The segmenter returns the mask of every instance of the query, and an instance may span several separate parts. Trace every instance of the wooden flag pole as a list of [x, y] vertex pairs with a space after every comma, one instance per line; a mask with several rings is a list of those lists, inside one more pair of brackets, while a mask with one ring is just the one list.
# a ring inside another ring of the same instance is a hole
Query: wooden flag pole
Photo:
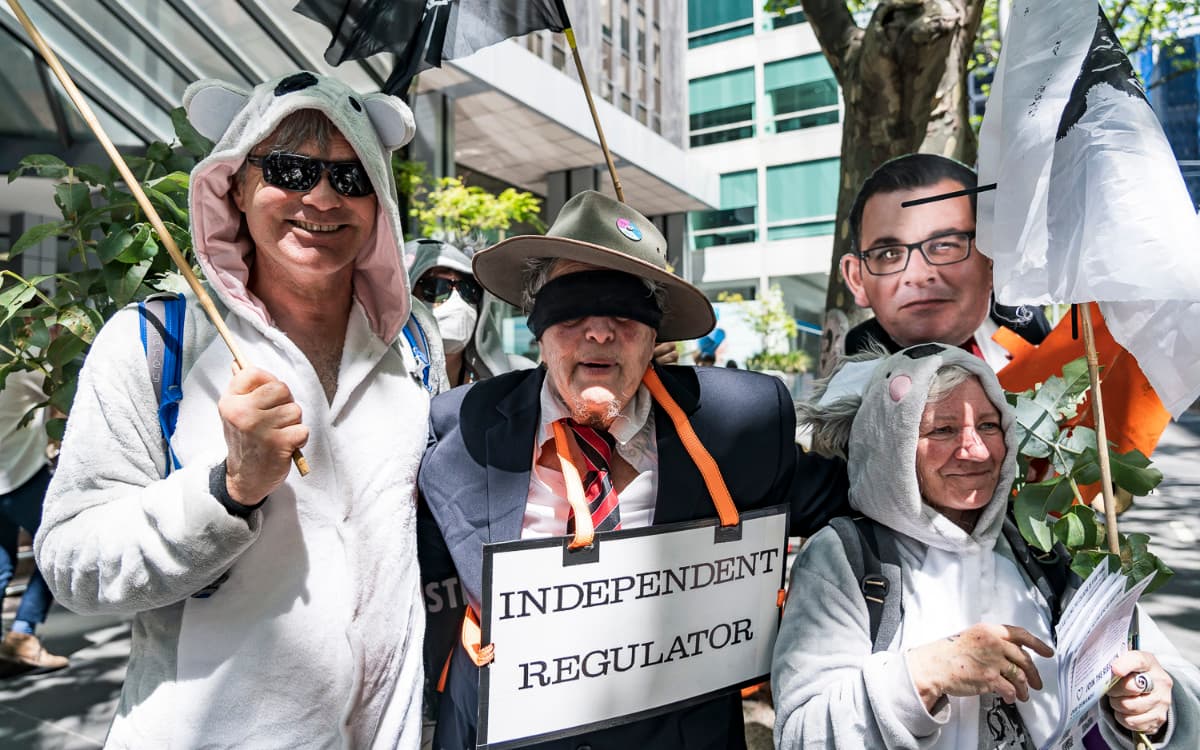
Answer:
[[1098, 454], [1101, 477], [1100, 481], [1104, 500], [1106, 536], [1110, 553], [1120, 555], [1116, 514], [1116, 504], [1112, 488], [1111, 471], [1099, 373], [1098, 357], [1089, 303], [1080, 303], [1079, 308], [1079, 317], [1082, 328], [1091, 392], [1092, 407], [1098, 446]]
[[[132, 195], [154, 228], [160, 240], [230, 351], [238, 368], [243, 369], [249, 366], [216, 306], [198, 279], [146, 195], [138, 179], [132, 172], [54, 52], [23, 9], [18, 0], [8, 0], [8, 4], [86, 122], [128, 186]], [[298, 449], [293, 455], [293, 462], [301, 476], [309, 474], [309, 467], [302, 453]]]
[[[568, 26], [563, 32], [569, 45], [595, 127], [611, 178], [617, 200], [624, 203], [624, 195], [612, 155], [605, 137], [577, 45], [575, 36], [572, 28]], [[563, 11], [565, 19], [565, 9]]]
[[[1098, 446], [1098, 458], [1101, 477], [1100, 481], [1104, 500], [1105, 529], [1109, 552], [1120, 557], [1116, 504], [1112, 488], [1111, 467], [1108, 449], [1107, 432], [1105, 427], [1097, 348], [1089, 303], [1080, 303], [1078, 307], [1083, 336], [1090, 383], [1092, 407]], [[1130, 729], [1138, 750], [1150, 750], [1153, 746], [1145, 733]], [[1137, 650], [1137, 619], [1139, 615], [1135, 607], [1132, 648]]]

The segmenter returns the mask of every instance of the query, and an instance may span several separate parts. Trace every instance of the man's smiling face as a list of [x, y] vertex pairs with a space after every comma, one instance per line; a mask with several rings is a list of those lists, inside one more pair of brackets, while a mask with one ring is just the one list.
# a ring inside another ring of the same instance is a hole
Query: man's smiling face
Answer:
[[[624, 318], [608, 316], [588, 316], [551, 325], [543, 333], [540, 343], [548, 379], [577, 422], [605, 430], [624, 406], [632, 399], [651, 360], [656, 334], [655, 330], [644, 323]], [[574, 261], [558, 261], [549, 275], [551, 280], [567, 274], [600, 269]]]
[[[335, 191], [327, 174], [323, 174], [317, 184], [309, 191], [292, 191], [266, 183], [259, 167], [249, 165], [244, 182], [234, 181], [232, 195], [238, 208], [245, 214], [247, 227], [257, 251], [255, 263], [259, 274], [299, 283], [324, 279], [335, 274], [352, 274], [356, 257], [371, 239], [375, 229], [378, 202], [374, 195], [355, 197], [344, 196]], [[295, 152], [329, 161], [357, 160], [357, 155], [346, 139], [338, 133], [324, 150], [314, 141], [306, 142]], [[251, 153], [259, 156], [273, 140], [269, 137]]]

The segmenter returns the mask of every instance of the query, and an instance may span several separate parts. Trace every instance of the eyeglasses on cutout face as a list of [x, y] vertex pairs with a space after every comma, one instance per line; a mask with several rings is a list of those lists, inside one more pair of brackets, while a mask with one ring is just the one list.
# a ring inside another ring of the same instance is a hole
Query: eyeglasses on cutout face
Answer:
[[267, 184], [291, 191], [305, 192], [315, 188], [324, 174], [328, 174], [331, 185], [336, 192], [346, 197], [365, 197], [375, 192], [364, 165], [359, 160], [341, 161], [327, 161], [299, 154], [274, 151], [262, 156], [250, 156], [245, 161], [262, 169], [263, 179]]
[[476, 281], [467, 277], [455, 279], [431, 276], [425, 276], [416, 285], [416, 291], [418, 298], [429, 304], [439, 304], [446, 301], [455, 289], [465, 302], [473, 306], [478, 306], [482, 299], [483, 291]]
[[877, 276], [889, 275], [899, 273], [907, 268], [913, 251], [919, 251], [928, 265], [934, 266], [956, 264], [969, 258], [976, 232], [971, 232], [950, 232], [934, 236], [917, 243], [884, 245], [873, 247], [858, 253], [868, 272]]

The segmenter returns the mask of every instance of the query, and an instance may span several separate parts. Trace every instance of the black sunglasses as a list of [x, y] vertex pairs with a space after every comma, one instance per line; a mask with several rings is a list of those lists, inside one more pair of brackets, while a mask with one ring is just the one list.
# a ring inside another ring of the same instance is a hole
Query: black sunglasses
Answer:
[[420, 299], [429, 304], [438, 304], [446, 301], [456, 288], [464, 301], [473, 306], [478, 306], [482, 299], [483, 291], [476, 281], [470, 278], [453, 279], [441, 277], [426, 276], [417, 283], [415, 291]]
[[287, 190], [304, 192], [313, 189], [325, 173], [329, 174], [330, 183], [336, 192], [347, 197], [362, 197], [374, 194], [374, 188], [363, 164], [359, 160], [343, 161], [327, 161], [299, 154], [283, 152], [272, 152], [260, 157], [249, 156], [246, 161], [262, 170], [264, 182]]

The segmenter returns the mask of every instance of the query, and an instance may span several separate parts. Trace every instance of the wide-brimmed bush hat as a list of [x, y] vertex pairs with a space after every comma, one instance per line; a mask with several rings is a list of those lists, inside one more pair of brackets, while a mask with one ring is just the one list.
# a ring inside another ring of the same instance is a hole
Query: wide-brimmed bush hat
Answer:
[[607, 269], [620, 271], [663, 284], [667, 292], [666, 309], [658, 331], [660, 342], [700, 338], [712, 330], [716, 322], [712, 305], [700, 290], [670, 272], [667, 263], [667, 242], [659, 230], [644, 216], [627, 205], [596, 191], [584, 191], [571, 198], [562, 208], [546, 235], [521, 235], [506, 239], [474, 255], [473, 268], [476, 279], [496, 296], [518, 307], [522, 307], [522, 275], [527, 260], [533, 258], [563, 258]]

